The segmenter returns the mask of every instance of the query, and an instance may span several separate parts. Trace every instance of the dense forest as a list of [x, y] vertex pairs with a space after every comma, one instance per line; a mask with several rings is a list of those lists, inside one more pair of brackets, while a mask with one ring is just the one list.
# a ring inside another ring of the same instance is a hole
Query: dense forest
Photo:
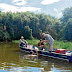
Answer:
[[43, 32], [48, 33], [53, 36], [54, 39], [59, 40], [63, 40], [72, 41], [72, 7], [70, 8], [66, 8], [63, 12], [62, 11], [63, 15], [60, 19], [58, 19], [49, 15], [41, 14], [37, 14], [30, 12], [16, 12], [18, 13], [6, 12], [7, 13], [3, 12], [0, 11], [0, 41], [7, 41], [16, 40], [21, 39], [19, 38], [23, 35], [25, 38], [26, 39], [31, 39], [36, 38], [40, 39], [41, 37], [41, 33]]

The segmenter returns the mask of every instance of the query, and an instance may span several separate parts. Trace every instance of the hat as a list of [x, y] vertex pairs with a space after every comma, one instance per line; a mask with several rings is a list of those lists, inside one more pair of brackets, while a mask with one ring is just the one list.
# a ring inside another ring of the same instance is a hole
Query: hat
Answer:
[[42, 33], [42, 38], [45, 34], [46, 33]]
[[21, 38], [24, 38], [22, 35]]

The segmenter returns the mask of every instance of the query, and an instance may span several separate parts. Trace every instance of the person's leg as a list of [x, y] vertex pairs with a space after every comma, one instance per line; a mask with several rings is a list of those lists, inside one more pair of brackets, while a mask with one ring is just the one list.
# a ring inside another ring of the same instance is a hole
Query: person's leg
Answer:
[[48, 51], [50, 51], [50, 44], [48, 44]]
[[53, 44], [49, 44], [48, 47], [48, 51], [53, 51]]
[[50, 50], [53, 51], [53, 44], [50, 45]]

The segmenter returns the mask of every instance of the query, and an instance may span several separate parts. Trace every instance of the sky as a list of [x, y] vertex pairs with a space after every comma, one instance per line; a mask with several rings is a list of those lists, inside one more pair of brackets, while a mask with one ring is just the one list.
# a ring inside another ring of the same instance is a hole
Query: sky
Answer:
[[28, 11], [36, 13], [42, 13], [50, 15], [55, 17], [58, 18], [62, 17], [62, 12], [65, 8], [72, 7], [72, 0], [0, 0], [0, 10], [3, 12], [10, 12], [8, 11], [15, 12], [24, 12]]

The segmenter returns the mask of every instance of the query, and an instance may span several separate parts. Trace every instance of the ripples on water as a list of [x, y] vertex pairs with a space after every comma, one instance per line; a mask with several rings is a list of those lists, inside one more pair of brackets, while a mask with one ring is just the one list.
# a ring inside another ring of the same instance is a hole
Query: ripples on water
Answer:
[[70, 64], [70, 63], [57, 60], [52, 59], [45, 57], [41, 56], [37, 57], [30, 57], [29, 54], [27, 54], [23, 52], [20, 51], [18, 45], [19, 44], [11, 43], [0, 43], [0, 72], [72, 72], [72, 64]]

